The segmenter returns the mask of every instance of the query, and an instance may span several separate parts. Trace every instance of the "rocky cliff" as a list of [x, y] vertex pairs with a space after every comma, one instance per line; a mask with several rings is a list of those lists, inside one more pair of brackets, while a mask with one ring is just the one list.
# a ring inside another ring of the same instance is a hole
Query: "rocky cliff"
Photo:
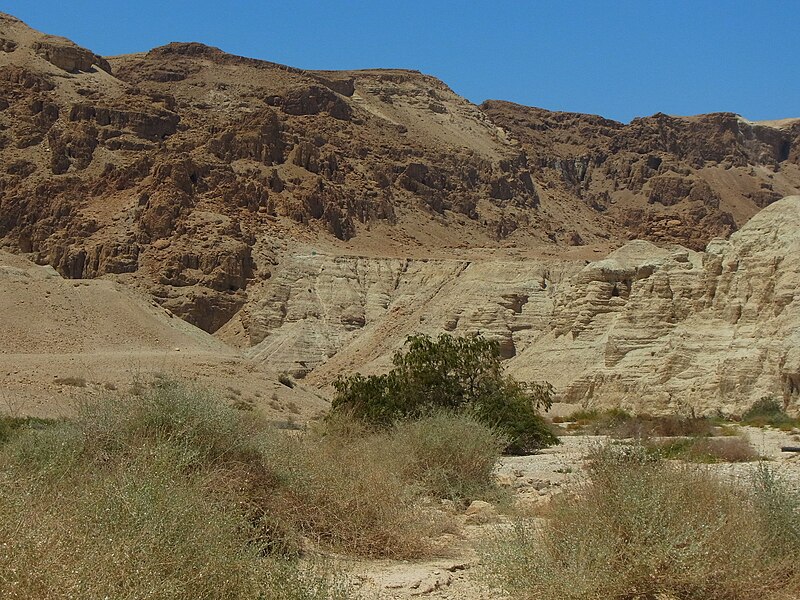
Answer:
[[555, 303], [550, 327], [513, 361], [512, 372], [524, 378], [546, 378], [558, 384], [562, 400], [592, 405], [621, 405], [635, 409], [664, 410], [739, 411], [764, 395], [774, 395], [796, 411], [800, 406], [798, 346], [800, 342], [800, 266], [797, 259], [800, 248], [800, 195], [783, 199], [762, 210], [728, 240], [714, 239], [704, 252], [697, 253], [677, 247], [662, 249], [645, 242], [632, 242], [600, 261], [589, 264], [569, 281]]
[[552, 379], [567, 402], [636, 404], [641, 397], [658, 408], [739, 406], [760, 393], [775, 393], [794, 403], [797, 386], [797, 356], [786, 346], [796, 321], [789, 232], [762, 246], [757, 230], [791, 231], [797, 202], [778, 198], [800, 193], [800, 119], [755, 124], [731, 113], [680, 117], [658, 114], [625, 125], [596, 116], [554, 112], [495, 101], [475, 106], [432, 77], [410, 70], [311, 71], [235, 56], [198, 43], [174, 43], [139, 54], [104, 58], [67, 40], [34, 31], [12, 16], [0, 14], [0, 248], [18, 252], [73, 279], [105, 278], [137, 289], [171, 312], [211, 333], [273, 372], [287, 371], [323, 387], [344, 370], [380, 370], [410, 332], [482, 332], [498, 340], [510, 369], [524, 379]]
[[38, 33], [10, 15], [0, 15], [0, 238], [6, 247], [28, 253], [71, 279], [112, 276], [142, 289], [175, 313], [208, 331], [216, 331], [256, 298], [249, 289], [272, 274], [286, 246], [315, 239], [335, 253], [375, 257], [438, 254], [463, 258], [465, 249], [513, 247], [553, 255], [561, 248], [586, 246], [606, 250], [634, 237], [700, 248], [713, 236], [727, 235], [775, 198], [800, 191], [798, 123], [751, 124], [732, 114], [684, 118], [657, 115], [625, 125], [597, 117], [557, 113], [497, 102], [476, 106], [455, 94], [442, 81], [410, 70], [314, 72], [236, 56], [196, 43], [171, 44], [138, 55], [104, 58], [65, 39]]
[[796, 194], [800, 172], [797, 150], [800, 145], [800, 119], [763, 123], [751, 122], [735, 114], [719, 113], [689, 117], [678, 117], [662, 114], [636, 119], [627, 125], [592, 115], [554, 112], [489, 100], [481, 106], [488, 116], [521, 142], [539, 184], [555, 197], [576, 199], [605, 217], [621, 224], [629, 237], [668, 243], [678, 243], [700, 251], [712, 236], [728, 236], [763, 207], [787, 195]]
[[648, 241], [632, 241], [599, 261], [499, 260], [480, 261], [372, 259], [295, 254], [258, 292], [259, 299], [240, 314], [236, 330], [248, 339], [250, 356], [279, 371], [287, 371], [323, 387], [343, 372], [387, 369], [391, 353], [400, 348], [406, 336], [414, 332], [466, 334], [480, 332], [499, 341], [510, 373], [523, 380], [548, 380], [557, 387], [559, 401], [587, 406], [620, 406], [639, 411], [740, 412], [763, 395], [775, 395], [793, 409], [800, 409], [800, 294], [800, 253], [800, 196], [792, 196], [766, 207], [729, 239], [713, 239], [703, 253], [676, 246], [660, 247]]

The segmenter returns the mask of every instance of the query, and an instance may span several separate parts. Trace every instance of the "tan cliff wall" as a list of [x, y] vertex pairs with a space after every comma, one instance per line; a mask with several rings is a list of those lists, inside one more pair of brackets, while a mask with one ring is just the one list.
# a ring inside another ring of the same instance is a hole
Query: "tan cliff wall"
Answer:
[[772, 395], [785, 401], [790, 408], [800, 408], [800, 261], [800, 197], [794, 195], [766, 208], [728, 240], [713, 240], [704, 253], [675, 246], [663, 249], [647, 241], [633, 241], [602, 260], [589, 263], [539, 260], [487, 261], [371, 259], [300, 254], [282, 261], [282, 268], [252, 294], [261, 299], [246, 306], [240, 325], [254, 345], [247, 353], [274, 368], [307, 377], [310, 383], [326, 385], [342, 372], [377, 372], [388, 367], [390, 356], [414, 332], [467, 334], [480, 332], [500, 342], [509, 372], [522, 380], [548, 380], [556, 386], [561, 401], [589, 406], [620, 406], [641, 411], [739, 412], [761, 396]]

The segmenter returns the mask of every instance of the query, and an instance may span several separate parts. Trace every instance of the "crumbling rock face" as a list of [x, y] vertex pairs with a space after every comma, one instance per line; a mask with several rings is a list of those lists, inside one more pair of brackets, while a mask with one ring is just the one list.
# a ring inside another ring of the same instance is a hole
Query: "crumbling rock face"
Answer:
[[347, 103], [331, 90], [327, 88], [312, 85], [304, 88], [291, 90], [284, 96], [274, 96], [268, 99], [268, 103], [280, 107], [286, 114], [299, 116], [306, 115], [316, 115], [324, 111], [334, 118], [341, 120], [349, 120], [352, 116], [352, 111]]
[[800, 406], [800, 393], [796, 385], [798, 336], [800, 265], [796, 259], [800, 244], [800, 196], [793, 196], [768, 206], [728, 240], [712, 240], [704, 253], [660, 248], [646, 242], [632, 242], [601, 261], [589, 264], [571, 280], [554, 302], [552, 325], [512, 362], [512, 372], [525, 378], [545, 378], [557, 384], [561, 400], [591, 406], [621, 406], [637, 410], [740, 412], [765, 394], [775, 396], [796, 411]]
[[76, 122], [87, 121], [93, 122], [100, 126], [110, 126], [116, 129], [129, 129], [136, 136], [149, 141], [159, 141], [175, 133], [180, 119], [179, 116], [169, 111], [163, 110], [148, 113], [108, 107], [98, 107], [83, 103], [72, 105], [69, 115], [69, 119]]
[[477, 264], [454, 260], [375, 259], [297, 254], [284, 258], [268, 279], [258, 284], [251, 294], [256, 300], [248, 303], [237, 317], [251, 347], [247, 353], [271, 369], [309, 377], [313, 384], [329, 383], [344, 370], [380, 370], [388, 366], [391, 354], [402, 346], [407, 335], [417, 332], [436, 334], [444, 330], [461, 336], [480, 333], [498, 341], [504, 358], [513, 357], [534, 332], [545, 327], [552, 308], [554, 281], [577, 268], [572, 264], [558, 264], [551, 270], [542, 263], [495, 261]]
[[276, 114], [270, 109], [265, 109], [245, 115], [241, 123], [233, 125], [220, 134], [210, 139], [208, 143], [208, 147], [212, 154], [221, 160], [228, 162], [241, 159], [248, 159], [267, 165], [279, 164], [284, 162], [284, 154], [285, 144], [281, 137], [281, 124]]
[[32, 44], [35, 52], [57, 67], [71, 73], [82, 71], [90, 71], [96, 66], [110, 74], [111, 68], [108, 61], [86, 49], [82, 48], [63, 38], [58, 38], [51, 36], [46, 36], [45, 38]]
[[634, 120], [628, 125], [589, 115], [558, 113], [490, 100], [481, 106], [489, 117], [517, 138], [528, 155], [529, 164], [539, 164], [537, 179], [548, 191], [548, 204], [581, 200], [584, 208], [594, 210], [594, 219], [622, 225], [630, 238], [645, 238], [657, 242], [678, 243], [700, 251], [712, 237], [728, 235], [769, 202], [800, 191], [800, 162], [797, 158], [798, 123], [764, 125], [750, 122], [729, 112], [691, 117], [676, 117], [660, 114]]

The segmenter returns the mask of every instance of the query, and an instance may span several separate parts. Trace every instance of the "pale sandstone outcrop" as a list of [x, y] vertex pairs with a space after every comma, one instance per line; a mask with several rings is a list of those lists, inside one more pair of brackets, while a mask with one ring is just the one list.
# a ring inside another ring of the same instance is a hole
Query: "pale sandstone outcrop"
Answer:
[[571, 282], [556, 303], [551, 330], [539, 337], [510, 364], [510, 372], [523, 379], [545, 378], [557, 385], [562, 401], [590, 405], [619, 405], [638, 410], [740, 411], [762, 395], [773, 395], [794, 409], [800, 408], [800, 296], [800, 196], [792, 196], [767, 207], [728, 240], [712, 240], [705, 253], [661, 249], [644, 242], [632, 242], [601, 261], [586, 266]]
[[248, 355], [266, 362], [271, 368], [301, 376], [313, 371], [311, 380], [325, 385], [342, 372], [379, 370], [387, 365], [391, 354], [401, 346], [407, 335], [419, 332], [434, 334], [445, 331], [461, 335], [480, 332], [499, 341], [504, 357], [509, 358], [534, 335], [547, 328], [557, 282], [580, 267], [575, 263], [561, 262], [550, 264], [545, 262], [491, 261], [384, 259], [327, 256], [316, 254], [296, 254], [282, 259], [269, 279], [250, 289], [251, 297], [260, 299], [249, 303], [239, 318], [251, 345]]
[[253, 346], [248, 352], [274, 369], [308, 376], [311, 383], [327, 385], [339, 374], [355, 371], [372, 372], [387, 369], [391, 355], [410, 333], [482, 333], [499, 341], [509, 372], [524, 381], [547, 380], [555, 384], [560, 401], [593, 406], [619, 406], [642, 411], [739, 412], [764, 394], [782, 398], [790, 408], [800, 408], [800, 303], [797, 292], [800, 275], [800, 196], [786, 198], [764, 209], [729, 240], [713, 240], [704, 253], [675, 246], [665, 249], [645, 241], [632, 241], [603, 259], [586, 265], [575, 262], [491, 260], [485, 261], [382, 259], [301, 254], [283, 257], [271, 278], [250, 291], [253, 298], [239, 318]]

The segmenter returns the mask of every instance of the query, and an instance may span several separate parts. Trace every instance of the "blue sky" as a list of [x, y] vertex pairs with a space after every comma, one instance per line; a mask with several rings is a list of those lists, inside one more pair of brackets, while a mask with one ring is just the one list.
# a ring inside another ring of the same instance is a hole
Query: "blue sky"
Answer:
[[0, 9], [22, 19], [38, 30], [66, 36], [104, 56], [141, 51], [173, 41], [199, 41], [233, 53], [311, 69], [390, 67], [418, 69], [442, 79], [458, 93], [477, 103], [487, 99], [503, 99], [551, 109], [594, 113], [623, 121], [657, 112], [682, 115], [729, 110], [757, 120], [800, 116], [800, 0], [662, 1], [486, 1], [347, 1], [327, 2], [207, 0], [146, 0], [123, 2], [112, 0], [0, 0]]

